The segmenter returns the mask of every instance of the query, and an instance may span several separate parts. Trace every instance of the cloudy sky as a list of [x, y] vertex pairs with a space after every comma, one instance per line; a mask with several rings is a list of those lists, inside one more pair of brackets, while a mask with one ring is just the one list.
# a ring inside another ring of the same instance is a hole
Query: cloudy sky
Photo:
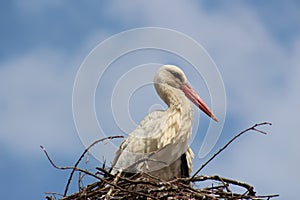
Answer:
[[[43, 144], [59, 165], [72, 165], [84, 148], [75, 127], [72, 110], [72, 98], [73, 86], [77, 72], [86, 56], [102, 41], [113, 35], [132, 28], [149, 27], [160, 27], [172, 29], [186, 34], [202, 45], [207, 51], [217, 66], [222, 78], [226, 92], [227, 112], [223, 131], [217, 144], [210, 155], [237, 133], [257, 122], [268, 121], [274, 124], [270, 127], [263, 127], [270, 134], [266, 135], [250, 133], [242, 137], [209, 165], [202, 173], [211, 175], [215, 174], [251, 183], [260, 194], [279, 193], [282, 199], [294, 199], [298, 194], [296, 187], [300, 178], [300, 147], [297, 143], [300, 139], [299, 131], [300, 127], [298, 114], [300, 110], [300, 3], [296, 1], [222, 1], [126, 1], [92, 1], [76, 4], [72, 1], [37, 1], [5, 0], [0, 2], [0, 89], [1, 93], [0, 102], [0, 167], [1, 185], [0, 189], [3, 199], [42, 199], [47, 191], [62, 193], [67, 180], [68, 172], [58, 171], [51, 167], [38, 146]], [[177, 64], [183, 63], [177, 58], [161, 52], [141, 51], [124, 60], [127, 67], [108, 70], [102, 84], [97, 87], [96, 104], [98, 118], [104, 120], [103, 131], [124, 134], [116, 125], [110, 111], [106, 97], [111, 94], [112, 84], [118, 81], [122, 75], [136, 65], [151, 62], [156, 63], [167, 61]], [[137, 124], [149, 110], [149, 106], [161, 103], [155, 94], [151, 85], [145, 87], [153, 95], [139, 90], [130, 100], [131, 117]], [[206, 90], [201, 80], [198, 87], [191, 68], [183, 64], [182, 68], [191, 79], [191, 83], [197, 91]], [[195, 153], [199, 149], [200, 137], [191, 143]], [[199, 167], [203, 161], [195, 157], [195, 168]], [[209, 96], [204, 91], [203, 98], [209, 101]], [[90, 162], [88, 166], [83, 167], [93, 168], [95, 163]], [[76, 191], [75, 183], [70, 190]], [[122, 64], [121, 59], [115, 66]], [[140, 62], [133, 62], [137, 57]], [[207, 120], [202, 117], [204, 125]]]

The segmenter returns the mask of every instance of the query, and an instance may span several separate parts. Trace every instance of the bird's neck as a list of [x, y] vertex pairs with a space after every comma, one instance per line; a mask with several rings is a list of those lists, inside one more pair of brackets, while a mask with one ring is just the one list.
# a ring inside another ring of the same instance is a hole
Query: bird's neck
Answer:
[[192, 127], [194, 115], [194, 111], [190, 102], [185, 95], [181, 90], [166, 86], [168, 87], [164, 88], [164, 93], [159, 93], [161, 97], [165, 102], [168, 106], [167, 113], [168, 119], [167, 123], [170, 124], [178, 124], [178, 128], [176, 136], [179, 140], [185, 141], [186, 139], [190, 138], [192, 131]]
[[172, 112], [173, 111], [178, 112], [178, 111], [183, 115], [190, 115], [190, 113], [192, 118], [193, 112], [193, 111], [191, 103], [187, 98], [184, 93], [180, 90], [169, 86], [165, 86], [162, 88], [156, 88], [158, 89], [158, 93], [160, 96], [168, 106], [168, 112]]

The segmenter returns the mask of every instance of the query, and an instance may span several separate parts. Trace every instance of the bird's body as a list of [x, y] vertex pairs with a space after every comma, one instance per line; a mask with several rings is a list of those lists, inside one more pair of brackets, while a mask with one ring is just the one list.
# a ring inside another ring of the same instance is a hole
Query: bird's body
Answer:
[[[184, 73], [177, 67], [170, 65], [165, 65], [159, 69], [154, 79], [155, 88], [160, 97], [163, 99], [168, 106], [168, 109], [164, 110], [155, 111], [146, 116], [137, 127], [120, 146], [116, 154], [112, 167], [112, 173], [115, 174], [121, 170], [127, 173], [131, 173], [146, 172], [160, 179], [167, 180], [180, 177], [188, 177], [192, 170], [193, 151], [188, 147], [188, 141], [192, 133], [193, 116], [194, 112], [190, 100], [195, 103], [198, 101], [196, 94], [188, 84]], [[204, 108], [200, 108], [209, 111], [204, 111], [214, 119], [217, 120], [204, 103]], [[201, 105], [203, 102], [199, 97]]]

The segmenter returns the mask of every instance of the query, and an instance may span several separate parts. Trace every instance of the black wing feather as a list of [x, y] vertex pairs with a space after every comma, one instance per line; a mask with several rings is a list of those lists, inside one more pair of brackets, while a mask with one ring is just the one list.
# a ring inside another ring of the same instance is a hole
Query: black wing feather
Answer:
[[181, 178], [185, 178], [189, 177], [189, 172], [188, 165], [186, 157], [186, 153], [184, 153], [181, 157]]

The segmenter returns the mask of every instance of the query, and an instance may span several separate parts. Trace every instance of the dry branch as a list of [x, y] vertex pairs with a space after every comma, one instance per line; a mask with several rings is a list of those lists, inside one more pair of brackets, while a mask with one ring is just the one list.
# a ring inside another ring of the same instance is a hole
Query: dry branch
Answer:
[[66, 186], [65, 188], [64, 195], [65, 196], [67, 195], [68, 189], [72, 179], [72, 177], [75, 171], [75, 167], [76, 169], [82, 159], [85, 155], [90, 149], [91, 148], [98, 143], [106, 140], [109, 140], [117, 138], [123, 138], [123, 136], [110, 136], [112, 137], [108, 137], [97, 140], [87, 147], [77, 161], [74, 166], [74, 167], [71, 172]]
[[260, 133], [267, 134], [267, 133], [258, 129], [257, 128], [257, 127], [267, 125], [272, 125], [271, 123], [267, 122], [262, 122], [264, 123], [260, 123], [253, 125], [253, 126], [246, 129], [235, 136], [229, 141], [220, 149], [207, 161], [196, 171], [192, 177], [193, 178], [208, 164], [218, 155], [229, 146], [232, 142], [245, 133], [252, 130]]

